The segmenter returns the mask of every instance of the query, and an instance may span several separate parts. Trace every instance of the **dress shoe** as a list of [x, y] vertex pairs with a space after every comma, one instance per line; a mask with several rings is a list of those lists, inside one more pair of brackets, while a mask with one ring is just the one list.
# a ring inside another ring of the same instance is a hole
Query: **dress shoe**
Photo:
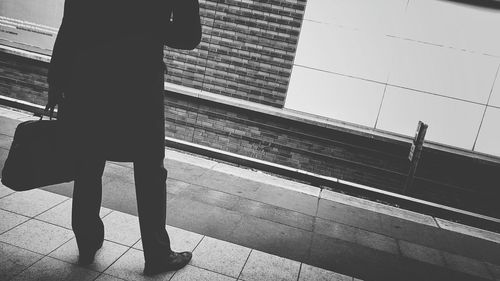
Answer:
[[146, 264], [144, 270], [144, 275], [148, 276], [158, 274], [164, 272], [179, 270], [188, 264], [192, 257], [192, 252], [172, 252], [167, 258], [166, 260], [155, 261], [154, 263]]
[[90, 247], [84, 250], [80, 249], [79, 253], [79, 257], [78, 264], [84, 266], [89, 265], [92, 263], [93, 263], [96, 252], [102, 247], [104, 238], [103, 240], [101, 240], [99, 244], [98, 244], [94, 247]]

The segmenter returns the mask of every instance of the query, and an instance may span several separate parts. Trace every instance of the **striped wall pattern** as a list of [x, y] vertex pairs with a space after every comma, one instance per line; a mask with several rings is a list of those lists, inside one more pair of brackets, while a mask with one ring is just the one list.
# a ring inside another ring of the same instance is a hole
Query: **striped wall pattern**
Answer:
[[194, 51], [182, 51], [166, 48], [165, 59], [168, 69], [167, 82], [267, 105], [278, 107], [283, 107], [290, 77], [306, 2], [305, 0], [200, 0], [200, 11], [202, 19], [203, 33], [201, 44]]

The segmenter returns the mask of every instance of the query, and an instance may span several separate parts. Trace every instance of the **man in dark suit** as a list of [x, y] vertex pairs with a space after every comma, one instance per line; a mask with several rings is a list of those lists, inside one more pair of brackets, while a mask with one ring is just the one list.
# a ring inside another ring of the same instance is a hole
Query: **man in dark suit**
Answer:
[[104, 226], [99, 216], [102, 188], [102, 176], [106, 160], [133, 162], [139, 220], [145, 259], [144, 273], [149, 275], [181, 268], [191, 260], [191, 252], [176, 253], [171, 250], [169, 238], [165, 229], [166, 219], [166, 184], [167, 172], [163, 165], [164, 153], [164, 110], [163, 97], [164, 77], [163, 46], [189, 50], [196, 48], [201, 39], [201, 29], [198, 0], [66, 0], [63, 19], [54, 47], [48, 75], [49, 89], [48, 109], [53, 110], [58, 105], [58, 118], [67, 130], [67, 140], [74, 149], [78, 164], [73, 196], [72, 224], [80, 253], [79, 260], [81, 264], [92, 264], [96, 252], [102, 245], [104, 237]]

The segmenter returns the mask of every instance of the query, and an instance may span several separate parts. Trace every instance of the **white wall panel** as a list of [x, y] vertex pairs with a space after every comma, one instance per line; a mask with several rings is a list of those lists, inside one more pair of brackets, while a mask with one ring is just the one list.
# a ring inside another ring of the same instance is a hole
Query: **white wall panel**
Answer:
[[315, 0], [308, 0], [304, 18], [310, 20], [364, 30], [368, 30], [384, 34], [388, 34], [393, 33], [394, 28], [401, 24], [405, 12], [405, 8], [407, 4], [407, 0]]
[[499, 126], [500, 122], [500, 109], [496, 108], [488, 107], [486, 111], [485, 115], [478, 137], [475, 148], [475, 151], [500, 156], [500, 130]]
[[[500, 107], [500, 73], [498, 73], [497, 76], [494, 87], [493, 88], [490, 100], [489, 101], [489, 105], [493, 106]], [[500, 122], [499, 125], [500, 127]]]
[[331, 25], [312, 22], [304, 20], [302, 28], [295, 60], [295, 64], [328, 71], [382, 82], [386, 82], [390, 66], [391, 52], [388, 39], [384, 36], [346, 29]]
[[294, 66], [285, 105], [286, 108], [292, 109], [323, 116], [343, 121], [374, 127], [378, 111], [384, 90], [385, 85], [342, 76], [297, 66]]
[[479, 127], [482, 116], [485, 106], [455, 100], [443, 97], [422, 93], [400, 88], [388, 86], [386, 90], [385, 96], [377, 125], [378, 129], [394, 132], [413, 137], [419, 120], [429, 125], [426, 136], [426, 140], [442, 143], [467, 149], [472, 149]]
[[3, 16], [24, 21], [26, 21], [58, 28], [61, 22], [64, 8], [64, 0], [46, 0], [42, 1], [36, 0], [1, 0], [0, 7], [0, 16]]
[[398, 35], [402, 37], [441, 45], [483, 53], [500, 56], [500, 17], [500, 10], [482, 8], [471, 5], [462, 4], [450, 1], [428, 0], [410, 0], [406, 13], [405, 20], [400, 24], [401, 28]]
[[461, 99], [486, 104], [493, 84], [500, 59], [488, 56], [473, 54], [467, 52], [404, 40], [397, 39], [393, 39], [394, 49], [393, 60], [394, 64], [391, 69], [389, 84]]

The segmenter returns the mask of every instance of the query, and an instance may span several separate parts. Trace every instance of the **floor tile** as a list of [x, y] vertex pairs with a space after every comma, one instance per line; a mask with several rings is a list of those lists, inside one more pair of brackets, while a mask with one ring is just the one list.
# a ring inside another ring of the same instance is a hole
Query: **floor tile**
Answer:
[[187, 200], [184, 198], [179, 198], [169, 202], [167, 205], [167, 224], [198, 233], [202, 233], [208, 236], [220, 239], [227, 236], [236, 226], [242, 217], [240, 213], [215, 206], [203, 203], [193, 200]]
[[490, 264], [492, 263], [486, 263], [486, 265], [489, 271], [493, 276], [496, 280], [500, 280], [500, 265]]
[[[167, 225], [166, 229], [168, 233], [171, 245], [171, 249], [178, 252], [185, 251], [193, 251], [199, 243], [203, 237], [203, 235], [196, 233], [188, 231], [175, 227]], [[133, 248], [143, 250], [142, 242], [141, 240], [134, 244]]]
[[0, 183], [0, 198], [4, 197], [10, 194], [14, 193], [14, 191]]
[[116, 164], [112, 162], [107, 162], [105, 167], [105, 171], [104, 171], [102, 180], [104, 186], [109, 182], [118, 179], [121, 181], [123, 181], [133, 185], [134, 183], [134, 177], [133, 170], [127, 167], [125, 167], [119, 164]]
[[239, 275], [250, 253], [251, 249], [242, 246], [205, 236], [193, 253], [191, 264], [195, 266], [213, 271], [237, 278]]
[[318, 208], [318, 212], [317, 216], [321, 218], [337, 222], [343, 223], [347, 225], [353, 226], [378, 233], [382, 233], [382, 227], [380, 214], [376, 213], [356, 207], [348, 205], [330, 201], [331, 200], [320, 199]]
[[282, 256], [296, 260], [302, 260], [307, 259], [309, 246], [309, 242], [311, 239], [311, 232], [281, 224], [268, 221], [250, 216], [244, 216], [233, 232], [222, 237], [215, 238], [227, 240], [231, 242], [258, 250]]
[[196, 233], [184, 230], [183, 229], [167, 225], [166, 228], [170, 238], [171, 242], [171, 246], [172, 250], [177, 251], [193, 251], [202, 239], [203, 235]]
[[229, 174], [236, 175], [242, 178], [248, 179], [259, 182], [265, 184], [283, 188], [311, 195], [316, 197], [320, 194], [320, 189], [316, 187], [309, 185], [275, 176], [271, 174], [250, 168], [242, 167], [220, 162], [212, 168], [212, 170]]
[[97, 279], [94, 280], [97, 281], [122, 281], [125, 279], [121, 279], [110, 275], [105, 274], [101, 274]]
[[127, 214], [119, 212], [112, 212], [103, 219], [105, 229], [105, 239], [114, 242], [125, 245], [130, 246], [134, 245], [140, 238], [140, 231], [138, 218], [134, 216]]
[[460, 255], [483, 261], [494, 263], [499, 263], [500, 259], [500, 243], [495, 243], [486, 239], [479, 239], [475, 237], [466, 235], [450, 231], [444, 230], [432, 234], [439, 239], [440, 244], [432, 247], [437, 249], [441, 249], [444, 251]]
[[187, 163], [169, 159], [167, 155], [165, 161], [166, 165], [165, 166], [168, 171], [168, 176], [175, 179], [191, 183], [195, 183], [200, 176], [204, 175], [207, 171], [207, 167], [201, 167], [194, 163]]
[[71, 210], [72, 200], [70, 199], [45, 212], [40, 214], [36, 216], [36, 219], [54, 224], [71, 230]]
[[255, 192], [255, 196], [254, 200], [269, 204], [294, 211], [313, 216], [316, 214], [318, 205], [318, 198], [310, 195], [272, 186], [270, 185], [260, 184], [261, 188]]
[[180, 270], [172, 277], [171, 281], [231, 281], [236, 279], [223, 275], [213, 272], [192, 266], [188, 265], [186, 267]]
[[407, 220], [396, 217], [381, 215], [381, 221], [380, 219], [381, 228], [380, 233], [394, 238], [412, 242], [418, 244], [434, 247], [443, 246], [437, 239], [439, 238], [438, 233], [439, 229], [434, 226], [423, 224], [416, 223], [412, 221]]
[[443, 252], [444, 256], [447, 267], [455, 271], [466, 273], [471, 275], [488, 279], [492, 278], [485, 264], [479, 261], [470, 258], [457, 255], [446, 252]]
[[0, 223], [1, 221], [0, 228], [0, 234], [24, 222], [28, 220], [30, 218], [23, 216], [11, 212], [5, 211], [0, 209]]
[[[18, 121], [8, 117], [4, 117], [3, 115], [1, 116], [0, 117], [0, 128], [2, 129], [2, 133], [9, 136], [13, 136], [16, 128], [19, 123], [22, 123]], [[7, 114], [10, 116], [12, 116], [12, 111], [11, 111]]]
[[152, 280], [159, 280], [157, 281], [169, 280], [174, 273], [175, 272], [169, 272], [156, 275], [149, 277], [143, 275], [144, 263], [144, 257], [143, 252], [135, 249], [131, 248], [121, 257], [103, 273], [127, 280], [133, 281]]
[[68, 199], [68, 198], [60, 195], [38, 189], [28, 190], [30, 191], [17, 192], [1, 199], [0, 200], [0, 208], [20, 214], [31, 217], [39, 214], [43, 212]]
[[362, 246], [358, 244], [334, 238], [319, 234], [314, 234], [310, 250], [310, 256], [307, 263], [339, 273], [346, 275], [369, 280], [403, 280], [405, 275], [401, 268], [400, 256]]
[[301, 265], [300, 273], [298, 281], [352, 281], [353, 278], [351, 277], [316, 267], [306, 264]]
[[248, 199], [244, 198], [238, 198], [237, 202], [232, 209], [239, 212], [267, 220], [280, 223], [294, 227], [300, 228], [308, 231], [312, 231], [313, 227], [314, 217], [312, 216], [301, 213], [287, 209], [282, 208], [272, 205]]
[[193, 186], [193, 185], [183, 181], [178, 180], [171, 178], [167, 178], [167, 192], [171, 194], [177, 194], [183, 191], [187, 188]]
[[442, 253], [438, 250], [420, 245], [405, 241], [399, 240], [398, 242], [403, 256], [423, 262], [432, 264], [440, 266], [444, 266], [444, 259]]
[[334, 238], [356, 243], [363, 246], [387, 252], [394, 254], [398, 254], [398, 247], [395, 239], [387, 236], [350, 226], [343, 224], [336, 223], [332, 221], [316, 218], [315, 232]]
[[250, 255], [240, 277], [241, 280], [250, 281], [273, 280], [280, 281], [278, 280], [288, 281], [297, 280], [299, 272], [300, 264], [299, 262], [283, 258], [258, 251], [253, 250]]
[[82, 281], [89, 280], [94, 280], [98, 276], [98, 272], [93, 271], [68, 263], [49, 257], [45, 257], [36, 263], [25, 271], [15, 277], [13, 280], [21, 280], [25, 281], [29, 280], [44, 281], [51, 281], [82, 280]]
[[210, 169], [215, 166], [218, 162], [201, 156], [178, 151], [169, 149], [167, 149], [165, 153], [166, 153], [166, 161], [167, 163], [171, 161], [174, 162], [174, 161], [179, 162], [185, 163], [200, 167], [207, 169]]
[[126, 181], [123, 178], [117, 177], [111, 181], [103, 186], [102, 202], [102, 206], [137, 216], [137, 203], [135, 189], [135, 185]]
[[32, 219], [0, 235], [0, 241], [4, 242], [42, 254], [47, 254], [51, 252], [73, 237], [72, 231], [50, 224]]
[[227, 209], [232, 209], [238, 202], [239, 197], [238, 196], [223, 192], [197, 185], [189, 185], [177, 194], [180, 197], [198, 201], [207, 204], [216, 206]]
[[0, 242], [0, 280], [7, 280], [18, 274], [42, 258], [44, 256], [24, 249]]
[[243, 179], [237, 176], [211, 170], [198, 177], [190, 181], [185, 179], [185, 181], [218, 190], [219, 191], [228, 193], [250, 199], [254, 199], [256, 191], [261, 187], [260, 183], [249, 180]]
[[435, 219], [441, 228], [471, 236], [491, 241], [491, 242], [500, 243], [500, 234], [493, 232], [473, 227], [454, 222], [438, 218]]
[[[101, 272], [105, 270], [122, 255], [128, 250], [128, 247], [111, 242], [105, 240], [101, 249], [97, 252], [93, 263], [86, 268]], [[57, 259], [74, 264], [78, 264], [79, 253], [75, 239], [74, 238], [69, 241], [48, 255]]]
[[[36, 219], [51, 223], [60, 226], [64, 227], [68, 229], [72, 229], [71, 223], [72, 205], [72, 200], [70, 199], [43, 213], [35, 217]], [[100, 213], [101, 218], [105, 216], [111, 212], [111, 210], [106, 208], [102, 207]]]

